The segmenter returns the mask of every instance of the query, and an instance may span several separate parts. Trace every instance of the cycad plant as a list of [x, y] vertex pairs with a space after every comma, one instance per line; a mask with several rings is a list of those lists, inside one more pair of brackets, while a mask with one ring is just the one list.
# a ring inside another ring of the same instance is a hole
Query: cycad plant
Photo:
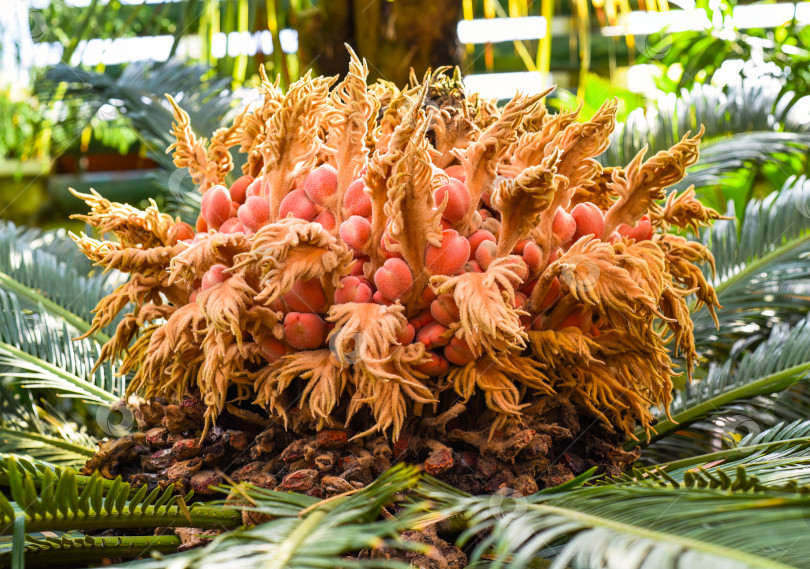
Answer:
[[[122, 361], [119, 373], [133, 373], [129, 387], [142, 429], [158, 449], [182, 435], [183, 461], [164, 473], [199, 490], [217, 477], [200, 458], [206, 446], [223, 444], [235, 453], [245, 442], [233, 431], [249, 412], [274, 422], [260, 438], [300, 437], [285, 445], [295, 464], [281, 485], [327, 494], [321, 483], [339, 459], [359, 459], [348, 443], [378, 454], [369, 466], [375, 473], [386, 469], [392, 458], [424, 461], [427, 470], [476, 489], [533, 484], [537, 475], [583, 426], [596, 422], [576, 448], [580, 462], [545, 473], [544, 487], [598, 464], [613, 474], [635, 457], [619, 448], [635, 427], [652, 428], [651, 406], [669, 407], [676, 355], [690, 374], [696, 360], [688, 295], [712, 312], [717, 305], [714, 292], [696, 264], [713, 262], [706, 246], [666, 231], [700, 227], [719, 217], [685, 192], [656, 204], [696, 159], [699, 133], [644, 161], [644, 151], [608, 178], [592, 157], [602, 152], [615, 123], [616, 103], [608, 101], [588, 123], [575, 122], [576, 112], [548, 115], [538, 96], [517, 96], [502, 109], [463, 91], [458, 75], [436, 73], [402, 91], [385, 82], [367, 86], [365, 65], [355, 58], [345, 80], [304, 77], [285, 94], [265, 80], [262, 103], [215, 133], [210, 142], [195, 138], [186, 115], [175, 103], [175, 166], [188, 169], [203, 195], [197, 231], [151, 206], [143, 211], [93, 195], [81, 195], [92, 211], [79, 217], [114, 241], [77, 235], [78, 246], [96, 265], [130, 274], [128, 281], [99, 302], [89, 336], [126, 312], [99, 361]], [[87, 466], [126, 473], [129, 463], [140, 460], [139, 472], [165, 471], [164, 460], [145, 458], [120, 445], [100, 453]], [[222, 185], [234, 164], [228, 148], [238, 146], [246, 156], [242, 176], [228, 188]], [[299, 448], [310, 436], [317, 447], [342, 449], [335, 457], [309, 456]], [[464, 462], [453, 457], [452, 449], [470, 451]]]
[[[4, 379], [2, 438], [5, 452], [34, 457], [5, 461], [0, 476], [8, 491], [0, 505], [8, 539], [0, 553], [17, 566], [67, 561], [77, 565], [206, 547], [143, 563], [197, 567], [233, 561], [282, 567], [383, 566], [400, 559], [424, 567], [463, 567], [471, 563], [603, 567], [634, 560], [637, 566], [810, 567], [806, 541], [807, 394], [802, 385], [810, 365], [810, 333], [797, 304], [806, 303], [807, 186], [798, 178], [768, 200], [751, 202], [741, 225], [701, 205], [690, 192], [665, 193], [697, 159], [698, 137], [684, 138], [646, 161], [640, 153], [626, 168], [602, 169], [592, 158], [605, 150], [616, 110], [609, 101], [590, 121], [576, 122], [574, 113], [548, 114], [537, 97], [517, 97], [502, 109], [465, 93], [456, 76], [437, 73], [400, 91], [389, 84], [366, 85], [363, 64], [357, 60], [343, 83], [307, 76], [285, 94], [265, 81], [262, 102], [205, 142], [190, 133], [183, 110], [175, 106], [176, 161], [189, 169], [204, 194], [197, 231], [151, 206], [143, 211], [90, 194], [87, 221], [100, 235], [74, 237], [99, 268], [68, 257], [65, 235], [6, 230], [0, 260], [8, 308], [0, 313]], [[109, 405], [125, 395], [138, 427], [126, 435], [109, 421]], [[226, 188], [221, 184], [232, 163], [228, 149], [238, 145], [246, 157], [243, 177]], [[672, 390], [675, 367], [690, 372], [703, 352], [693, 382]], [[102, 430], [85, 432], [75, 424], [93, 425], [100, 417]], [[421, 464], [432, 477], [393, 462]], [[90, 445], [104, 430], [109, 437], [95, 450]], [[68, 407], [57, 393], [82, 400]]]

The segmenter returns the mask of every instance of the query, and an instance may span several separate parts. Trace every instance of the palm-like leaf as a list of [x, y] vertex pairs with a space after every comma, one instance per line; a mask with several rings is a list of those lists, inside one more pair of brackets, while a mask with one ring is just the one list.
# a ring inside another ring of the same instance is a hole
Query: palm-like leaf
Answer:
[[611, 136], [611, 145], [598, 159], [604, 164], [626, 164], [646, 145], [652, 153], [670, 148], [688, 131], [696, 132], [702, 125], [705, 129], [704, 141], [708, 142], [737, 134], [783, 130], [789, 132], [805, 132], [807, 126], [791, 121], [783, 111], [796, 96], [779, 94], [783, 83], [777, 79], [758, 78], [746, 80], [740, 85], [732, 85], [724, 89], [708, 85], [696, 85], [691, 91], [683, 90], [679, 97], [672, 93], [658, 101], [655, 110], [639, 109], [630, 113], [624, 124], [619, 126]]
[[735, 199], [739, 208], [744, 207], [761, 167], [776, 165], [783, 170], [782, 179], [797, 172], [796, 166], [805, 162], [810, 140], [806, 125], [793, 120], [785, 111], [797, 97], [793, 94], [782, 94], [783, 81], [776, 78], [746, 79], [741, 85], [733, 85], [722, 89], [708, 85], [697, 85], [690, 91], [683, 90], [679, 96], [671, 94], [659, 101], [655, 110], [638, 109], [630, 114], [625, 124], [619, 126], [611, 137], [611, 145], [598, 159], [604, 164], [626, 164], [646, 145], [653, 153], [670, 147], [687, 132], [705, 128], [700, 161], [688, 170], [689, 176], [671, 189], [679, 192], [692, 184], [696, 186], [699, 197], [712, 207], [724, 209], [726, 200]]
[[[140, 62], [131, 64], [116, 78], [109, 74], [93, 72], [60, 64], [49, 68], [34, 89], [40, 100], [47, 103], [59, 100], [78, 101], [83, 104], [80, 112], [69, 118], [77, 123], [74, 130], [80, 131], [104, 104], [114, 104], [120, 112], [131, 120], [133, 128], [150, 148], [162, 154], [174, 140], [169, 133], [173, 115], [164, 95], [169, 93], [188, 110], [193, 128], [199, 133], [210, 133], [216, 130], [232, 107], [232, 93], [229, 78], [211, 78], [211, 70], [203, 65], [189, 65], [173, 60], [163, 64]], [[163, 165], [171, 166], [171, 157], [155, 155]]]
[[[92, 268], [85, 256], [81, 254], [64, 230], [43, 232], [37, 229], [20, 228], [9, 222], [0, 222], [0, 288], [12, 292], [23, 302], [42, 307], [52, 315], [62, 319], [82, 334], [90, 328], [91, 312], [98, 300], [111, 292], [121, 277], [115, 272], [91, 274]], [[105, 340], [106, 336], [101, 334], [100, 339]]]
[[763, 200], [753, 200], [747, 204], [742, 224], [737, 219], [732, 206], [725, 214], [732, 219], [718, 221], [701, 236], [716, 258], [717, 278], [710, 276], [708, 266], [706, 272], [716, 291], [723, 309], [717, 312], [720, 323], [719, 330], [706, 312], [700, 312], [694, 316], [696, 343], [711, 355], [724, 356], [733, 341], [768, 327], [770, 323], [782, 319], [794, 319], [810, 310], [810, 267], [805, 258], [810, 252], [810, 182], [803, 177], [788, 180], [780, 192], [772, 194]]
[[[72, 564], [93, 565], [100, 559], [131, 559], [144, 557], [152, 553], [174, 553], [182, 543], [181, 539], [175, 535], [133, 536], [93, 536], [81, 534], [48, 532], [44, 534], [26, 535], [24, 547], [24, 561], [26, 567], [51, 567], [58, 564], [64, 564], [68, 559]], [[0, 543], [0, 563], [8, 565], [13, 554], [9, 547]]]
[[96, 441], [58, 413], [37, 408], [30, 411], [18, 409], [12, 414], [7, 413], [8, 407], [4, 406], [0, 431], [0, 453], [7, 453], [15, 455], [23, 455], [24, 458], [44, 461], [48, 464], [70, 467], [80, 467], [92, 456], [96, 449]]
[[[804, 376], [778, 363], [783, 354], [781, 344], [787, 329], [782, 325], [767, 346], [746, 357], [749, 364], [740, 369], [736, 367], [741, 355], [767, 337], [774, 322], [792, 322], [810, 309], [810, 268], [805, 259], [810, 252], [810, 182], [802, 176], [788, 181], [780, 192], [748, 203], [741, 223], [732, 204], [726, 214], [732, 219], [719, 221], [702, 234], [702, 239], [715, 255], [717, 274], [714, 278], [706, 267], [706, 276], [714, 286], [723, 309], [718, 311], [719, 329], [705, 310], [694, 315], [696, 343], [709, 364], [698, 376], [709, 375], [678, 394], [673, 412], [678, 423], [692, 423], [689, 429], [669, 436], [645, 451], [644, 458], [659, 462], [715, 450], [722, 443], [723, 417], [765, 428], [779, 421], [807, 415], [807, 398], [802, 398], [794, 391], [778, 397], [761, 397], [787, 387]], [[676, 424], [666, 420], [657, 427], [661, 435], [675, 430]], [[794, 333], [802, 334], [806, 324], [802, 324]]]
[[[172, 484], [165, 489], [155, 488], [150, 492], [145, 484], [135, 489], [119, 478], [108, 484], [96, 474], [91, 477], [78, 477], [72, 469], [37, 469], [33, 472], [28, 468], [19, 468], [12, 457], [4, 461], [3, 472], [10, 488], [9, 495], [0, 494], [0, 525], [7, 536], [13, 527], [13, 539], [0, 540], [0, 563], [22, 567], [22, 558], [26, 553], [52, 560], [55, 551], [62, 550], [62, 558], [83, 557], [91, 550], [104, 554], [104, 549], [116, 551], [125, 556], [137, 556], [150, 549], [159, 549], [171, 544], [153, 540], [124, 538], [119, 541], [87, 539], [80, 534], [53, 538], [55, 532], [117, 528], [144, 527], [192, 527], [226, 529], [241, 526], [241, 514], [234, 509], [205, 507], [199, 504], [186, 505], [184, 499], [174, 494]], [[138, 543], [144, 547], [139, 554], [134, 548]], [[48, 536], [37, 535], [48, 531]]]
[[[67, 470], [74, 470], [69, 466], [62, 466], [38, 459], [9, 454], [0, 454], [0, 484], [9, 487], [10, 469], [17, 469], [20, 478], [30, 478], [35, 487], [41, 488], [45, 482], [53, 479], [47, 477], [46, 471], [50, 471], [56, 475], [57, 479]], [[90, 481], [92, 477], [74, 473], [74, 478], [79, 489], [83, 489]], [[100, 482], [105, 489], [113, 487], [114, 481], [101, 478]]]
[[[10, 491], [8, 496], [0, 494], [0, 527], [9, 528], [17, 513], [15, 505], [24, 506], [25, 532], [31, 532], [140, 527], [172, 527], [233, 528], [241, 525], [241, 513], [230, 508], [208, 507], [199, 504], [186, 504], [184, 499], [174, 493], [174, 487], [148, 489], [146, 485], [134, 488], [118, 479], [106, 485], [96, 473], [79, 484], [75, 471], [67, 468], [56, 471], [42, 470], [38, 490], [35, 477], [26, 470], [15, 468], [12, 459], [6, 459], [11, 462], [6, 469]], [[186, 494], [186, 499], [191, 499], [191, 494]]]
[[784, 324], [774, 328], [768, 339], [752, 350], [746, 350], [734, 353], [722, 364], [710, 364], [707, 376], [678, 391], [670, 410], [673, 419], [663, 418], [656, 424], [657, 437], [665, 437], [661, 441], [645, 449], [645, 460], [660, 462], [681, 458], [685, 453], [694, 452], [698, 443], [704, 448], [722, 444], [721, 437], [707, 437], [714, 429], [703, 427], [703, 436], [697, 438], [694, 433], [670, 436], [675, 430], [696, 421], [710, 422], [719, 419], [722, 428], [722, 417], [738, 416], [728, 408], [734, 402], [784, 390], [797, 382], [810, 376], [810, 320], [806, 319], [791, 328]]
[[80, 398], [96, 404], [107, 405], [120, 399], [125, 391], [124, 377], [116, 377], [111, 366], [103, 365], [93, 372], [100, 349], [99, 345], [91, 340], [74, 341], [70, 338], [76, 333], [67, 324], [45, 312], [24, 311], [15, 297], [0, 290], [0, 374], [16, 383], [33, 388], [46, 388], [70, 397]]
[[636, 471], [631, 475], [626, 475], [618, 482], [709, 486], [716, 486], [740, 491], [778, 489], [793, 491], [806, 488], [810, 483], [810, 421], [796, 421], [792, 423], [781, 423], [760, 433], [752, 432], [738, 440], [733, 431], [727, 433], [732, 448], [706, 454], [696, 455], [652, 467], [644, 471]]
[[59, 436], [34, 432], [18, 426], [13, 428], [5, 427], [0, 428], [0, 452], [7, 452], [11, 455], [19, 455], [25, 458], [35, 458], [65, 466], [80, 467], [91, 457], [96, 448], [95, 444], [90, 443], [88, 436], [75, 430], [68, 424], [63, 426], [59, 429]]
[[810, 147], [810, 134], [789, 132], [750, 132], [714, 141], [709, 140], [702, 148], [699, 162], [689, 169], [687, 177], [670, 188], [671, 191], [682, 191], [692, 185], [696, 187], [696, 192], [705, 205], [722, 210], [727, 199], [739, 198], [734, 201], [743, 206], [746, 195], [737, 195], [724, 186], [746, 188], [751, 171], [755, 171], [759, 166], [777, 164], [782, 168], [785, 178], [796, 172], [789, 161], [793, 158], [803, 158]]
[[[106, 364], [93, 371], [101, 347], [95, 339], [71, 340], [79, 332], [73, 324], [79, 318], [66, 318], [69, 295], [49, 291], [78, 291], [71, 287], [85, 287], [88, 292], [107, 290], [108, 277], [83, 278], [72, 269], [44, 250], [45, 245], [57, 252], [65, 240], [57, 235], [27, 232], [29, 247], [12, 247], [8, 245], [20, 243], [27, 233], [14, 230], [11, 234], [17, 239], [3, 240], [6, 266], [15, 269], [4, 275], [8, 278], [0, 285], [13, 284], [6, 290], [0, 289], [0, 398], [0, 452], [22, 454], [63, 465], [82, 465], [96, 449], [96, 441], [52, 408], [45, 411], [35, 404], [35, 391], [46, 396], [43, 405], [55, 394], [80, 399], [88, 403], [107, 406], [121, 398], [126, 390], [124, 378], [116, 377], [112, 366]], [[83, 295], [78, 305], [84, 303], [89, 313], [87, 297]]]
[[[805, 539], [810, 509], [810, 497], [792, 493], [740, 493], [722, 489], [674, 487], [645, 484], [632, 486], [591, 486], [560, 492], [542, 493], [508, 502], [487, 497], [464, 497], [440, 487], [426, 492], [430, 497], [446, 505], [442, 512], [446, 516], [466, 516], [469, 526], [460, 539], [464, 543], [482, 532], [489, 533], [475, 548], [473, 558], [495, 557], [495, 566], [526, 567], [539, 555], [554, 556], [554, 569], [567, 567], [569, 563], [578, 568], [628, 567], [702, 567], [784, 569], [810, 566], [810, 541]], [[563, 539], [568, 540], [563, 549], [546, 549]]]
[[[138, 566], [213, 567], [227, 562], [270, 567], [336, 567], [344, 564], [343, 555], [367, 548], [384, 546], [409, 547], [399, 540], [399, 533], [417, 525], [425, 516], [426, 504], [418, 501], [404, 505], [394, 520], [377, 521], [383, 507], [403, 500], [401, 494], [413, 488], [419, 480], [417, 468], [400, 466], [392, 469], [363, 490], [323, 501], [304, 495], [264, 490], [245, 484], [232, 488], [223, 488], [239, 501], [251, 504], [243, 507], [263, 515], [272, 516], [272, 520], [255, 528], [225, 533], [206, 548], [154, 561], [144, 561]], [[7, 524], [15, 516], [14, 504], [27, 504], [25, 519], [25, 545], [15, 552], [8, 541], [0, 542], [0, 562], [21, 554], [38, 564], [58, 558], [75, 560], [115, 552], [124, 557], [144, 555], [133, 548], [140, 544], [147, 550], [162, 551], [178, 545], [177, 540], [155, 540], [128, 536], [111, 540], [74, 533], [48, 538], [29, 532], [52, 532], [108, 526], [116, 528], [173, 526], [227, 529], [241, 525], [241, 513], [232, 506], [190, 504], [172, 494], [172, 489], [147, 491], [145, 486], [136, 491], [118, 480], [107, 483], [98, 477], [78, 477], [69, 469], [55, 470], [28, 465], [20, 468], [15, 461], [7, 459], [0, 467], [10, 487], [12, 502], [0, 495], [0, 526]], [[384, 559], [353, 562], [357, 566], [380, 567], [407, 567]]]
[[735, 401], [715, 410], [699, 420], [679, 427], [677, 431], [671, 432], [642, 453], [642, 462], [649, 464], [658, 461], [669, 463], [702, 456], [707, 453], [724, 452], [741, 438], [787, 423], [801, 422], [806, 418], [810, 407], [810, 386], [806, 380], [802, 380], [783, 391]]
[[162, 64], [147, 62], [132, 63], [117, 79], [106, 73], [97, 73], [60, 64], [49, 68], [34, 90], [43, 101], [67, 100], [78, 103], [80, 110], [69, 118], [75, 125], [64, 125], [68, 131], [79, 132], [104, 104], [112, 104], [126, 118], [149, 151], [149, 156], [163, 167], [164, 173], [154, 176], [154, 183], [168, 199], [170, 213], [179, 214], [193, 225], [200, 206], [200, 197], [187, 173], [176, 168], [166, 150], [174, 141], [170, 133], [172, 114], [164, 94], [170, 94], [187, 110], [192, 128], [198, 136], [206, 136], [225, 123], [238, 98], [230, 88], [231, 78], [214, 76], [211, 69], [203, 65], [190, 65], [173, 60]]

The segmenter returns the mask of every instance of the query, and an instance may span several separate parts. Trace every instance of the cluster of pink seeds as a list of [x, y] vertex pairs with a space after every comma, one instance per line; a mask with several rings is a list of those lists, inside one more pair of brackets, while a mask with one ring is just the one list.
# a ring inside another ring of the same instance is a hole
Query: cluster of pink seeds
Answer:
[[[270, 363], [292, 350], [309, 350], [323, 347], [332, 325], [323, 318], [332, 304], [367, 303], [392, 304], [411, 290], [414, 280], [410, 267], [399, 255], [386, 251], [385, 242], [392, 239], [387, 233], [380, 244], [371, 244], [372, 227], [371, 223], [372, 203], [360, 176], [346, 190], [343, 207], [350, 216], [336, 229], [340, 239], [354, 252], [355, 260], [350, 274], [342, 278], [333, 298], [327, 298], [319, 279], [297, 281], [291, 290], [275, 301], [271, 307], [286, 314], [283, 321], [284, 341], [269, 337], [262, 342], [263, 353]], [[461, 220], [470, 207], [470, 194], [465, 185], [465, 175], [462, 166], [454, 165], [442, 170], [434, 167], [436, 175], [443, 175], [448, 181], [434, 191], [434, 203], [441, 204], [447, 200], [443, 214], [443, 236], [440, 247], [428, 246], [424, 263], [433, 275], [451, 275], [484, 271], [496, 257], [496, 245], [500, 223], [485, 194], [474, 224], [478, 227], [464, 237], [451, 227]], [[197, 234], [185, 223], [176, 233], [179, 239], [196, 242], [210, 231], [251, 235], [270, 222], [269, 200], [261, 192], [262, 179], [242, 175], [229, 189], [221, 185], [213, 186], [203, 194], [201, 212], [196, 225]], [[447, 333], [450, 325], [459, 320], [459, 311], [451, 294], [437, 295], [428, 285], [421, 294], [430, 307], [411, 318], [398, 339], [402, 345], [420, 341], [431, 352], [432, 360], [416, 369], [430, 376], [444, 375], [451, 364], [462, 366], [476, 358], [463, 340]], [[325, 204], [336, 192], [338, 184], [337, 171], [331, 165], [323, 164], [313, 170], [280, 203], [279, 218], [294, 217], [319, 224], [334, 234], [336, 220]], [[587, 234], [601, 240], [605, 227], [604, 213], [595, 203], [579, 203], [568, 212], [558, 207], [553, 222], [553, 230], [561, 247], [550, 256], [548, 263], [552, 262], [575, 241]], [[543, 273], [541, 248], [531, 239], [523, 239], [512, 250], [525, 261], [528, 276]], [[544, 311], [555, 303], [562, 292], [556, 277], [537, 315], [521, 317], [525, 329], [543, 330]], [[639, 241], [652, 238], [650, 217], [645, 214], [634, 227], [622, 225], [607, 239], [613, 241], [625, 235]], [[197, 293], [230, 278], [228, 267], [217, 263], [205, 273], [189, 300], [194, 303]], [[363, 270], [372, 246], [380, 247], [388, 258], [369, 280]], [[536, 283], [535, 279], [524, 283], [515, 294], [515, 308], [524, 307]], [[558, 328], [584, 325], [584, 316], [572, 314]], [[598, 321], [590, 332], [598, 335]]]

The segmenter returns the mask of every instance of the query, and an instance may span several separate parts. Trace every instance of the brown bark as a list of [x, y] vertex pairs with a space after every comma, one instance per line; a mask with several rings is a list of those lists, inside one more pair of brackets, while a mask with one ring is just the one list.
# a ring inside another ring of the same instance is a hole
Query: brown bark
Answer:
[[321, 3], [317, 9], [299, 14], [294, 23], [299, 32], [299, 53], [302, 69], [312, 66], [323, 75], [342, 75], [348, 67], [349, 55], [343, 44], [348, 42], [359, 55], [367, 60], [371, 77], [385, 79], [400, 85], [406, 84], [412, 67], [419, 78], [430, 68], [434, 69], [443, 65], [460, 65], [462, 50], [457, 38], [456, 27], [460, 16], [461, 0], [398, 0], [391, 2], [384, 0], [330, 0]]

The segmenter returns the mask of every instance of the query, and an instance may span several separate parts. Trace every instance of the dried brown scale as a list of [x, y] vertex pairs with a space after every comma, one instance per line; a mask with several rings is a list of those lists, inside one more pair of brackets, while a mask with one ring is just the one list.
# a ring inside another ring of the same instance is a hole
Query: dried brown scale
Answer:
[[[234, 481], [248, 481], [262, 487], [326, 497], [366, 486], [395, 461], [420, 462], [429, 473], [470, 493], [493, 492], [506, 487], [522, 493], [526, 488], [541, 488], [567, 480], [594, 466], [604, 473], [617, 473], [633, 462], [638, 454], [622, 450], [623, 437], [586, 417], [573, 416], [570, 403], [563, 401], [544, 405], [546, 423], [535, 416], [529, 429], [507, 428], [490, 437], [488, 429], [473, 431], [456, 428], [444, 433], [437, 428], [406, 436], [407, 446], [392, 444], [383, 437], [356, 440], [350, 443], [351, 431], [332, 429], [297, 438], [275, 425], [263, 430], [226, 411], [222, 416], [222, 425], [211, 429], [199, 447], [192, 446], [200, 439], [188, 437], [192, 432], [178, 433], [179, 439], [169, 447], [164, 437], [150, 437], [140, 433], [105, 444], [105, 449], [94, 458], [93, 467], [102, 464], [105, 475], [113, 477], [121, 473], [126, 481], [165, 485], [175, 483], [182, 492], [193, 488], [200, 497], [216, 495], [207, 487], [226, 480], [219, 473]], [[232, 444], [234, 440], [250, 442], [247, 446]], [[157, 435], [163, 427], [153, 427], [149, 432]], [[160, 416], [152, 416], [153, 422], [162, 423]], [[200, 419], [196, 432], [200, 431], [204, 422]], [[230, 422], [243, 428], [227, 428]]]
[[209, 543], [217, 536], [221, 533], [221, 530], [204, 530], [197, 528], [174, 528], [173, 530], [176, 535], [181, 538], [182, 543], [178, 548], [178, 552], [188, 551], [196, 548], [203, 547]]
[[434, 526], [432, 526], [423, 531], [410, 530], [402, 533], [402, 540], [427, 546], [427, 554], [416, 551], [405, 551], [388, 547], [362, 551], [359, 556], [346, 558], [349, 560], [378, 559], [405, 561], [413, 567], [421, 569], [464, 569], [467, 565], [467, 557], [461, 550], [453, 546], [439, 537]]
[[286, 475], [278, 486], [279, 490], [289, 491], [301, 493], [307, 493], [314, 487], [318, 479], [319, 471], [315, 469], [301, 469]]
[[160, 474], [161, 476], [171, 481], [175, 481], [183, 478], [187, 479], [190, 478], [199, 471], [202, 466], [202, 459], [198, 457], [187, 460], [181, 460], [173, 464]]
[[195, 494], [212, 495], [219, 493], [214, 488], [224, 482], [223, 477], [213, 470], [203, 470], [195, 473], [191, 476], [189, 481], [190, 487], [194, 490]]
[[452, 469], [455, 465], [451, 450], [443, 444], [440, 448], [434, 449], [424, 462], [425, 469], [428, 474], [435, 476], [440, 475]]

